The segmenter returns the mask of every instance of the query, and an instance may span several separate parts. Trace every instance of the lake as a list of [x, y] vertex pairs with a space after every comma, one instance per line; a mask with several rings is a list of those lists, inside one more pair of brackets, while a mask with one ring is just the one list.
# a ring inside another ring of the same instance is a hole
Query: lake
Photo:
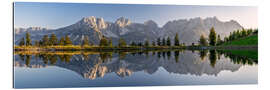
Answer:
[[221, 85], [244, 84], [258, 84], [258, 60], [247, 56], [239, 56], [229, 52], [210, 50], [197, 51], [185, 50], [181, 50], [179, 51], [149, 51], [127, 52], [41, 52], [32, 53], [20, 52], [15, 52], [14, 59], [14, 88], [52, 88], [75, 87], [105, 87], [128, 86], [164, 86], [187, 85]]

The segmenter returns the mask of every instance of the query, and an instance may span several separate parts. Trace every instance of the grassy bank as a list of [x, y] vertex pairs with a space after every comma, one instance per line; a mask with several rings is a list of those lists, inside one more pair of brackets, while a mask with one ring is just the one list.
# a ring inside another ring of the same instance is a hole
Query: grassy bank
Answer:
[[253, 46], [251, 45], [255, 46], [253, 45], [258, 45], [258, 34], [250, 36], [249, 36], [245, 38], [241, 38], [233, 41], [227, 42], [221, 45], [222, 46], [247, 46], [248, 45]]

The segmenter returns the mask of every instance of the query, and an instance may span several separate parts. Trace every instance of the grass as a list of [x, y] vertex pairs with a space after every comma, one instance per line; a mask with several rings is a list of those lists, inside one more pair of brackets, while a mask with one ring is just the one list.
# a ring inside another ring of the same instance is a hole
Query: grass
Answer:
[[118, 47], [116, 46], [95, 46], [97, 45], [91, 46], [87, 46], [73, 45], [69, 45], [67, 46], [39, 46], [41, 47], [35, 46], [14, 46], [15, 51], [70, 51], [87, 50], [136, 50], [145, 49], [149, 50], [156, 49], [182, 49], [185, 47], [183, 46], [151, 46], [147, 47], [133, 46]]
[[250, 36], [249, 37], [243, 38], [236, 40], [228, 42], [223, 44], [223, 46], [241, 46], [254, 45], [258, 45], [258, 34]]

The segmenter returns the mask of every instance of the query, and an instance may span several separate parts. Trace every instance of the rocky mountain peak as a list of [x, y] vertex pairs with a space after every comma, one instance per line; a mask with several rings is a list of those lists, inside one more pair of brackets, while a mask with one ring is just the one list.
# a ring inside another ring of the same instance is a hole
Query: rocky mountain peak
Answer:
[[117, 19], [115, 23], [120, 27], [122, 28], [131, 24], [131, 21], [130, 20], [123, 17], [121, 17]]
[[103, 18], [97, 18], [93, 16], [89, 16], [91, 17], [84, 17], [80, 22], [80, 24], [90, 26], [92, 28], [104, 29], [108, 26], [107, 25]]
[[157, 23], [152, 20], [147, 20], [149, 21], [144, 22], [144, 25], [151, 26], [158, 27]]
[[222, 22], [215, 16], [213, 17], [208, 17], [203, 20], [206, 22], [213, 22], [211, 23], [216, 22]]

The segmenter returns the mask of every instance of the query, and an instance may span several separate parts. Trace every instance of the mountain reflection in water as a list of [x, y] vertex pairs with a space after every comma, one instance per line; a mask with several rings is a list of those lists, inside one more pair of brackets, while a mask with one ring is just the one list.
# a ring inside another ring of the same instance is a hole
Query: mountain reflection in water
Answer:
[[55, 52], [33, 53], [17, 52], [15, 56], [14, 67], [41, 68], [45, 68], [48, 66], [55, 66], [65, 68], [73, 71], [85, 78], [93, 79], [100, 78], [104, 77], [107, 73], [114, 73], [120, 77], [124, 77], [129, 76], [136, 72], [143, 71], [148, 74], [153, 74], [157, 71], [159, 67], [163, 67], [167, 72], [177, 74], [188, 74], [193, 75], [200, 76], [204, 74], [217, 76], [220, 72], [225, 70], [233, 72], [237, 71], [241, 66], [246, 65], [257, 65], [257, 60], [251, 59], [246, 57], [233, 55], [222, 51], [211, 50], [193, 51], [181, 50], [183, 51], [149, 51], [127, 52]]

